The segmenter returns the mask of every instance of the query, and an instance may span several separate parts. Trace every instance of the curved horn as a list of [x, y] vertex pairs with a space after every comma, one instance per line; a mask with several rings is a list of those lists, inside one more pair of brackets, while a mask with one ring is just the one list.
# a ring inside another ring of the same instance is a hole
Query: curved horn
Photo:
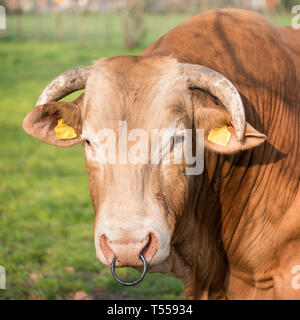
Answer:
[[56, 101], [74, 92], [85, 88], [86, 82], [91, 70], [91, 66], [83, 66], [74, 68], [63, 73], [50, 82], [45, 89], [44, 89], [36, 103], [36, 106], [44, 104], [49, 102]]
[[245, 119], [245, 113], [242, 101], [240, 96], [237, 90], [233, 84], [225, 77], [221, 74], [207, 67], [199, 65], [187, 64], [182, 64], [183, 71], [188, 78], [188, 82], [191, 87], [197, 87], [207, 91], [216, 97], [222, 102], [224, 106], [231, 116], [236, 133], [237, 138], [239, 141], [243, 139], [245, 131], [246, 124]]

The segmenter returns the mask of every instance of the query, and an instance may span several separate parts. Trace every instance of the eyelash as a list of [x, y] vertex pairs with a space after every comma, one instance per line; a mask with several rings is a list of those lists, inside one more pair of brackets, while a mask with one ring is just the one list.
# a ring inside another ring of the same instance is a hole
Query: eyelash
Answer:
[[84, 141], [85, 141], [85, 145], [88, 151], [92, 153], [93, 156], [95, 156], [95, 150], [92, 144], [91, 144], [90, 140], [89, 140], [85, 138]]
[[86, 145], [91, 146], [90, 140], [89, 140], [84, 136], [86, 135], [82, 135], [81, 137], [82, 141], [84, 141]]

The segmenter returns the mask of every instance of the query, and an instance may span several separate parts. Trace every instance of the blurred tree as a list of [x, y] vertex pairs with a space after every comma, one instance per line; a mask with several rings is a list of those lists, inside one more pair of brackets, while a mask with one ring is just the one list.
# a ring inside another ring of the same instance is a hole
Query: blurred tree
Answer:
[[300, 4], [300, 1], [298, 0], [282, 0], [282, 4], [286, 10], [288, 10], [290, 12], [293, 6], [298, 5]]
[[201, 11], [205, 11], [209, 10], [209, 1], [207, 0], [200, 0], [200, 9]]
[[63, 37], [63, 30], [62, 17], [61, 10], [59, 6], [61, 2], [61, 0], [54, 0], [55, 6], [53, 6], [54, 13], [55, 19], [55, 37], [56, 41], [61, 41]]
[[86, 43], [86, 19], [87, 9], [89, 4], [89, 0], [78, 0], [76, 8], [77, 8], [78, 20], [78, 29], [79, 41], [80, 45], [85, 45]]
[[37, 40], [41, 40], [42, 38], [42, 24], [41, 13], [41, 9], [39, 5], [39, 1], [37, 0], [35, 0], [34, 3], [34, 7], [36, 23], [36, 36]]
[[21, 40], [23, 35], [22, 32], [23, 28], [22, 23], [22, 6], [21, 1], [18, 1], [17, 5], [16, 14], [16, 36], [17, 40]]
[[111, 15], [113, 7], [112, 6], [112, 0], [107, 0], [106, 4], [105, 13], [105, 36], [106, 46], [110, 47], [111, 45], [112, 32], [111, 31], [111, 21], [112, 15]]
[[145, 8], [146, 0], [125, 0], [125, 8], [123, 14], [123, 30], [124, 44], [125, 48], [133, 48], [139, 46], [141, 42], [142, 38], [145, 34], [144, 14]]

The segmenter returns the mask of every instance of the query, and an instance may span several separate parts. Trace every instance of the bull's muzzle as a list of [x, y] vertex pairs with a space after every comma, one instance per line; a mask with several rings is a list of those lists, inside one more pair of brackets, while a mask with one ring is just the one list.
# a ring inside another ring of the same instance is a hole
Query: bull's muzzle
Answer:
[[[150, 263], [152, 259], [157, 252], [158, 242], [156, 235], [152, 232], [147, 235], [139, 240], [127, 237], [123, 238], [115, 239], [112, 241], [104, 234], [101, 235], [99, 240], [101, 250], [111, 268], [112, 274], [116, 281], [124, 285], [130, 286], [139, 283], [144, 277], [147, 272], [148, 268], [148, 263]], [[140, 277], [137, 280], [128, 282], [120, 279], [116, 274], [115, 269], [117, 267], [136, 267], [143, 270]]]

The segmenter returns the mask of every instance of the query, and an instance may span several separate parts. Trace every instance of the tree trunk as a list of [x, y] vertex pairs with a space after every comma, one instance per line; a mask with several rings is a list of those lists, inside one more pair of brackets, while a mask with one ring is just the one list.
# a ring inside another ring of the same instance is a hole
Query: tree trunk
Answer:
[[38, 0], [35, 0], [35, 12], [36, 28], [36, 36], [37, 40], [41, 40], [42, 38], [42, 25], [41, 12], [39, 7]]
[[209, 1], [207, 0], [200, 0], [200, 11], [205, 11], [209, 10]]
[[63, 37], [63, 31], [62, 18], [62, 14], [59, 12], [55, 12], [55, 29], [56, 27], [55, 37], [56, 41], [61, 41]]
[[20, 11], [18, 11], [16, 17], [16, 37], [18, 41], [22, 40], [23, 36], [23, 32], [22, 19], [22, 12]]
[[21, 4], [22, 3], [18, 2], [18, 5], [16, 13], [16, 36], [17, 40], [21, 40], [23, 36], [22, 16], [22, 9]]
[[123, 16], [123, 30], [124, 44], [125, 48], [133, 48], [138, 46], [141, 42], [142, 38], [145, 34], [144, 16], [145, 0], [126, 0], [126, 5]]
[[112, 32], [111, 31], [111, 20], [112, 16], [111, 11], [111, 0], [107, 1], [107, 6], [105, 16], [105, 42], [107, 47], [110, 47], [111, 45]]
[[85, 13], [83, 12], [79, 12], [79, 18], [78, 29], [79, 41], [80, 45], [84, 46], [86, 43], [86, 24]]

